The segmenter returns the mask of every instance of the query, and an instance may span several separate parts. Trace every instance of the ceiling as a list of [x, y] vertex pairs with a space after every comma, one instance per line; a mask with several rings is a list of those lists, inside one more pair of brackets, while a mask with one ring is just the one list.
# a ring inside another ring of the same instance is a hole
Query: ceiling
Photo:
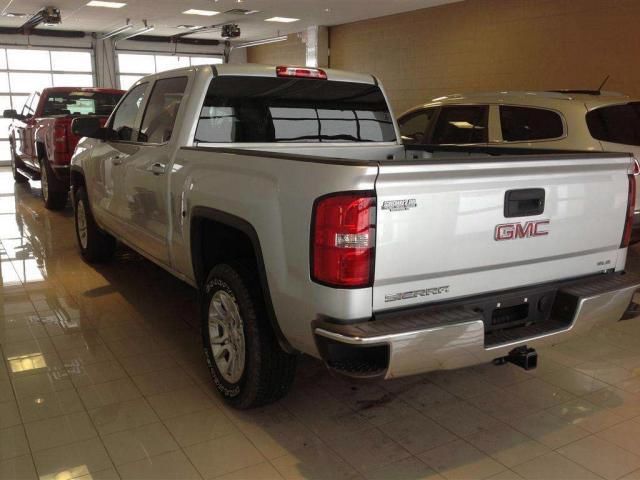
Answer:
[[[28, 19], [7, 17], [6, 13], [23, 13], [33, 15], [45, 6], [54, 6], [60, 9], [62, 14], [62, 24], [52, 27], [37, 27], [61, 30], [80, 30], [90, 32], [108, 32], [125, 24], [125, 19], [130, 18], [132, 23], [141, 25], [144, 18], [155, 28], [151, 35], [169, 36], [185, 31], [176, 27], [183, 24], [204, 26], [233, 22], [240, 26], [242, 33], [239, 40], [253, 40], [302, 31], [310, 25], [334, 25], [430, 7], [461, 0], [178, 0], [117, 0], [128, 4], [120, 9], [86, 7], [88, 0], [0, 0], [0, 27], [19, 27]], [[251, 15], [235, 15], [221, 14], [213, 16], [188, 15], [180, 13], [188, 9], [212, 10], [222, 12], [238, 8], [260, 11]], [[271, 23], [263, 20], [275, 16], [299, 18], [296, 23]], [[221, 38], [217, 31], [191, 36], [195, 38]]]

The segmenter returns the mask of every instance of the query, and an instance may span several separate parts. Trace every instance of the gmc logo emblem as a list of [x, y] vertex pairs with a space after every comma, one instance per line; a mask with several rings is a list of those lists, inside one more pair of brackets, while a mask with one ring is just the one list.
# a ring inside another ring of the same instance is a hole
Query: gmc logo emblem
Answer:
[[550, 233], [542, 228], [551, 222], [548, 220], [540, 220], [538, 221], [529, 221], [522, 223], [516, 223], [500, 224], [495, 227], [494, 239], [498, 241], [520, 239], [534, 237], [545, 236]]

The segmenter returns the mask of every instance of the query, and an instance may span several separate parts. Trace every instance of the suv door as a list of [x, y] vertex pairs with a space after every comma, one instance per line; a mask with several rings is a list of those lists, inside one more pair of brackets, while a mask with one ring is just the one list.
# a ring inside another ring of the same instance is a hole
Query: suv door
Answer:
[[432, 133], [430, 143], [436, 145], [453, 145], [488, 144], [488, 127], [489, 105], [447, 105], [440, 108]]
[[137, 143], [138, 127], [141, 120], [142, 110], [150, 84], [146, 82], [134, 86], [124, 97], [112, 115], [107, 126], [107, 140], [95, 143], [85, 173], [87, 179], [91, 182], [91, 186], [88, 190], [92, 212], [97, 221], [102, 227], [121, 237], [125, 231], [120, 211], [123, 209], [117, 204], [125, 198], [121, 192], [125, 183], [125, 175], [123, 164], [126, 158], [138, 150]]

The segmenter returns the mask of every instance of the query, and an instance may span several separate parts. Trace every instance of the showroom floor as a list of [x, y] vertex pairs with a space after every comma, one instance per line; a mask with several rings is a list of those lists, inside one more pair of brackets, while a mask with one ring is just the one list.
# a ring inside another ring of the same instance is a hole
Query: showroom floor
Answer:
[[491, 365], [369, 385], [350, 384], [330, 376], [319, 362], [306, 358], [301, 361], [296, 384], [287, 399], [264, 409], [240, 413], [222, 406], [211, 387], [202, 355], [195, 317], [195, 292], [137, 255], [122, 250], [111, 264], [96, 269], [82, 262], [76, 250], [71, 208], [59, 214], [44, 210], [37, 181], [32, 187], [15, 185], [8, 169], [0, 169], [0, 345], [4, 362], [0, 363], [0, 479], [132, 479], [197, 478], [260, 479], [264, 478], [491, 479], [640, 479], [640, 321], [628, 321], [541, 353], [539, 370], [526, 372], [510, 365], [498, 367]]

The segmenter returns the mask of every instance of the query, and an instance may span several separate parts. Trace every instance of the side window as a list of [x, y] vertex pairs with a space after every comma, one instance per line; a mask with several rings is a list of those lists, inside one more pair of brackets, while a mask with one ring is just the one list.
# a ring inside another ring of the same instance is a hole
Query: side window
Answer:
[[113, 140], [130, 141], [137, 141], [137, 136], [135, 133], [135, 123], [138, 113], [143, 102], [148, 84], [144, 83], [137, 86], [127, 93], [124, 99], [118, 108], [114, 115], [111, 127]]
[[544, 109], [536, 108], [513, 106], [499, 106], [502, 137], [504, 141], [525, 141], [551, 139], [555, 139], [563, 136], [564, 130], [562, 119], [559, 114], [553, 111]]
[[608, 106], [595, 109], [587, 113], [586, 118], [589, 130], [593, 138], [607, 142], [638, 146], [640, 143], [640, 102], [633, 102], [629, 104]]
[[188, 81], [188, 77], [175, 77], [156, 81], [146, 108], [138, 141], [150, 143], [164, 143], [170, 140], [179, 108], [185, 92]]
[[484, 143], [488, 143], [488, 106], [447, 106], [441, 109], [433, 134], [432, 144], [463, 144]]
[[[21, 114], [25, 116], [25, 117], [32, 116], [34, 113], [35, 104], [34, 106], [32, 106], [37, 97], [38, 99], [39, 97], [40, 96], [35, 94], [31, 94], [27, 99], [22, 109]], [[36, 104], [37, 106], [37, 101]]]
[[421, 144], [426, 142], [426, 136], [436, 111], [436, 108], [429, 108], [411, 113], [398, 120], [401, 135], [404, 141]]

